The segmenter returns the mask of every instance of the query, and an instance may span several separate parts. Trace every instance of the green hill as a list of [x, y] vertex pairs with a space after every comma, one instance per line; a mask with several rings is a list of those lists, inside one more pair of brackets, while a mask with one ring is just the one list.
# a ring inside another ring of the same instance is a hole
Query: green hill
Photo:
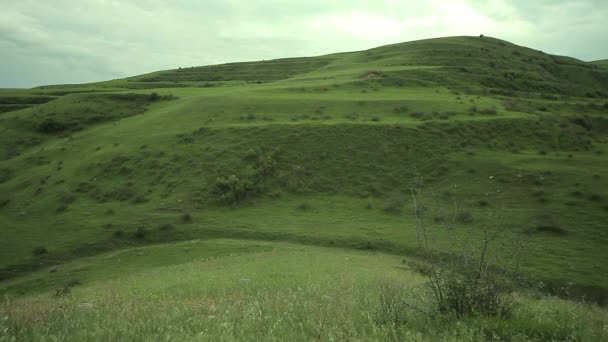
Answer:
[[605, 69], [608, 68], [608, 59], [604, 60], [601, 60], [590, 62], [592, 65], [596, 65], [600, 67]]
[[[94, 84], [45, 86], [27, 90], [0, 90], [0, 279], [0, 291], [36, 302], [41, 293], [52, 291], [68, 278], [77, 277], [83, 283], [81, 300], [105, 279], [121, 276], [101, 268], [102, 261], [94, 261], [91, 271], [48, 274], [48, 267], [68, 262], [87, 268], [89, 262], [80, 258], [143, 245], [202, 239], [212, 245], [218, 239], [266, 240], [327, 247], [332, 258], [341, 258], [342, 248], [388, 253], [416, 259], [419, 255], [411, 189], [418, 178], [423, 181], [421, 198], [435, 252], [449, 254], [453, 241], [483, 239], [488, 229], [496, 233], [496, 260], [508, 260], [514, 251], [512, 241], [526, 241], [521, 267], [526, 283], [543, 283], [543, 291], [570, 298], [585, 297], [596, 303], [605, 303], [608, 290], [608, 233], [604, 227], [608, 214], [608, 158], [608, 71], [572, 58], [551, 55], [489, 37], [452, 37], [397, 44], [359, 52], [176, 69]], [[178, 258], [180, 265], [204, 256], [175, 251], [169, 259]], [[317, 280], [320, 271], [309, 265], [299, 270]], [[182, 267], [162, 269], [168, 280]], [[146, 272], [147, 263], [136, 263], [138, 270]], [[382, 263], [367, 255], [369, 264]], [[354, 269], [349, 277], [361, 277]]]

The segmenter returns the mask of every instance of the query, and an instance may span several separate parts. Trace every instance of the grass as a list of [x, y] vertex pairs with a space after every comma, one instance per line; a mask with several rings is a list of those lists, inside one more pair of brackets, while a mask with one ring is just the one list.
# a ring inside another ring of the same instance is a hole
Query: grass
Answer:
[[[529, 280], [543, 283], [545, 292], [606, 304], [608, 289], [605, 221], [608, 216], [608, 177], [604, 176], [608, 163], [602, 151], [608, 150], [606, 108], [608, 71], [574, 59], [549, 55], [492, 38], [454, 37], [399, 44], [362, 51], [310, 58], [240, 63], [162, 71], [132, 78], [82, 85], [61, 85], [0, 92], [0, 289], [26, 303], [53, 306], [36, 293], [61, 289], [75, 297], [89, 285], [116, 277], [116, 294], [125, 271], [154, 272], [154, 260], [162, 260], [164, 247], [141, 247], [163, 243], [176, 243], [168, 260], [179, 259], [180, 265], [203, 255], [180, 247], [179, 242], [202, 239], [246, 239], [239, 242], [201, 242], [208, 251], [250, 249], [252, 240], [275, 241], [261, 246], [288, 246], [277, 241], [300, 243], [313, 250], [318, 246], [389, 253], [416, 258], [416, 233], [409, 187], [418, 175], [424, 178], [425, 214], [436, 223], [430, 233], [438, 252], [448, 253], [451, 239], [480, 238], [483, 226], [500, 232], [499, 256], [510, 255], [509, 241], [524, 239], [528, 248], [521, 268]], [[115, 275], [111, 270], [79, 273], [81, 285], [60, 287], [70, 281], [57, 271], [32, 281], [38, 269], [92, 258], [101, 253], [134, 253], [139, 250], [153, 251], [147, 263], [117, 266]], [[384, 338], [390, 333], [423, 340], [427, 330], [382, 328], [347, 314], [353, 339]], [[493, 333], [505, 328], [500, 322], [478, 321], [445, 330], [435, 327], [438, 338], [458, 335], [487, 339], [483, 325], [491, 326]], [[533, 300], [521, 299], [534, 312], [544, 305], [568, 308], [583, 316], [580, 304], [552, 299]], [[377, 283], [351, 287], [343, 302], [377, 293]], [[307, 320], [321, 315], [322, 295], [316, 294], [303, 312]], [[558, 327], [543, 321], [525, 336], [542, 339]], [[282, 308], [292, 292], [280, 292], [263, 303], [266, 308]], [[367, 257], [358, 267], [371, 269], [393, 257]], [[165, 282], [179, 281], [178, 266], [168, 261]], [[286, 323], [273, 335], [254, 335], [271, 339], [300, 329]], [[304, 265], [300, 271], [323, 283], [320, 271]], [[248, 305], [261, 298], [252, 293], [225, 293], [244, 297]], [[228, 331], [214, 325], [212, 335], [229, 340]], [[447, 231], [456, 204], [458, 210], [455, 229]], [[109, 325], [114, 308], [97, 316]], [[145, 336], [159, 334], [141, 320]], [[332, 337], [344, 337], [335, 320]], [[119, 297], [120, 301], [140, 303], [142, 298]], [[339, 293], [339, 284], [333, 282], [326, 291]], [[165, 305], [151, 293], [151, 304]], [[243, 260], [240, 271], [255, 267]], [[302, 334], [315, 338], [310, 327]], [[131, 333], [116, 325], [114, 332]], [[173, 332], [188, 340], [189, 333]], [[333, 257], [326, 249], [318, 255]], [[43, 334], [33, 326], [31, 334]]]
[[[212, 340], [291, 340], [309, 339], [392, 340], [434, 340], [444, 338], [455, 340], [485, 339], [492, 338], [600, 340], [607, 336], [603, 326], [607, 317], [605, 311], [588, 304], [570, 304], [554, 298], [519, 295], [517, 308], [512, 317], [504, 321], [479, 318], [472, 318], [459, 322], [441, 322], [406, 310], [398, 322], [386, 320], [386, 300], [380, 301], [380, 293], [390, 294], [386, 287], [416, 288], [424, 279], [421, 275], [402, 269], [402, 258], [381, 254], [256, 241], [210, 240], [140, 248], [98, 256], [63, 265], [55, 273], [39, 272], [20, 282], [37, 285], [38, 295], [4, 301], [0, 307], [3, 319], [0, 323], [7, 339], [45, 340], [51, 337], [63, 340], [118, 339], [137, 340], [167, 338], [183, 340], [207, 339]], [[81, 284], [72, 286], [70, 293], [55, 297], [53, 289], [75, 279]]]

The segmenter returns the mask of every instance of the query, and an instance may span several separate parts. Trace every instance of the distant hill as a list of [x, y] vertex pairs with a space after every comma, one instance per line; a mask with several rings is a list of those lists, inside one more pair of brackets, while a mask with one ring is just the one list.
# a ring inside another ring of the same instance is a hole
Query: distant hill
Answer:
[[[589, 64], [573, 58], [553, 55], [489, 37], [449, 37], [415, 41], [385, 46], [363, 51], [327, 55], [318, 57], [294, 58], [183, 68], [157, 72], [116, 81], [102, 82], [94, 86], [140, 89], [195, 86], [210, 87], [222, 82], [272, 82], [290, 79], [301, 80], [342, 76], [344, 78], [374, 69], [381, 75], [383, 84], [399, 86], [428, 84], [447, 86], [469, 92], [486, 91], [503, 94], [547, 93], [573, 96], [608, 97], [608, 72], [595, 69]], [[45, 86], [40, 88], [57, 88]], [[593, 62], [600, 65], [604, 62]]]
[[599, 66], [605, 68], [605, 69], [608, 68], [608, 59], [603, 59], [605, 60], [601, 60], [590, 62], [591, 64]]

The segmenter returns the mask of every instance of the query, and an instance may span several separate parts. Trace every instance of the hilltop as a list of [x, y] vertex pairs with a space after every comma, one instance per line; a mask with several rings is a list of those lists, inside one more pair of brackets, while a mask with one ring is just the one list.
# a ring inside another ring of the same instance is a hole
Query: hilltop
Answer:
[[[52, 292], [74, 277], [83, 285], [75, 288], [75, 297], [89, 300], [95, 287], [110, 280], [118, 292], [124, 275], [101, 266], [116, 253], [146, 253], [140, 260], [122, 265], [133, 272], [128, 284], [137, 288], [137, 277], [163, 271], [153, 291], [164, 292], [162, 283], [176, 281], [182, 271], [190, 273], [210, 256], [181, 246], [184, 241], [202, 241], [204, 247], [234, 272], [225, 274], [211, 266], [214, 277], [238, 277], [252, 266], [240, 257], [223, 259], [228, 255], [286, 248], [284, 270], [297, 263], [294, 250], [304, 250], [321, 263], [325, 255], [332, 270], [343, 266], [338, 260], [357, 257], [357, 270], [397, 258], [418, 259], [417, 233], [411, 193], [412, 185], [421, 178], [425, 217], [434, 227], [428, 231], [436, 251], [449, 254], [451, 240], [482, 239], [487, 228], [498, 233], [497, 260], [506, 260], [513, 252], [512, 241], [526, 241], [522, 272], [526, 283], [543, 283], [542, 292], [577, 299], [583, 296], [598, 304], [605, 303], [608, 290], [608, 231], [604, 228], [608, 213], [608, 158], [608, 73], [599, 62], [589, 63], [563, 56], [555, 56], [490, 37], [451, 37], [396, 44], [357, 52], [174, 69], [112, 81], [77, 85], [54, 85], [25, 90], [0, 90], [0, 280], [0, 292], [38, 304], [41, 293]], [[410, 273], [385, 277], [416, 283], [419, 273]], [[307, 262], [298, 272], [314, 274], [307, 281], [323, 278]], [[195, 275], [184, 288], [188, 291], [199, 280]], [[359, 270], [342, 276], [359, 279]], [[281, 274], [258, 272], [275, 280]], [[280, 286], [271, 282], [256, 289]], [[330, 282], [332, 289], [348, 285]], [[392, 254], [375, 257], [368, 252]]]

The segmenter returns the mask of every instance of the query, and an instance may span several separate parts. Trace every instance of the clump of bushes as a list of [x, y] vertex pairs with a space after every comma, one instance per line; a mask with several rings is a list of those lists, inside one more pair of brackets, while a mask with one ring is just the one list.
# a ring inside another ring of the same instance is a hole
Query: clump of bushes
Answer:
[[48, 118], [43, 121], [37, 125], [36, 130], [41, 133], [49, 133], [47, 134], [61, 132], [67, 129], [67, 126], [63, 123], [55, 120], [51, 118]]
[[218, 176], [212, 188], [212, 193], [218, 195], [221, 202], [232, 204], [238, 203], [248, 197], [258, 194], [261, 190], [260, 184], [265, 177], [270, 175], [274, 172], [276, 165], [276, 151], [264, 153], [260, 151], [249, 151], [243, 158], [253, 164], [248, 166], [240, 175]]
[[231, 175], [227, 177], [221, 176], [217, 178], [213, 187], [213, 192], [219, 196], [221, 201], [229, 203], [236, 203], [257, 192], [257, 188], [255, 183], [250, 175], [243, 175], [241, 176]]
[[425, 116], [425, 112], [421, 111], [416, 111], [418, 112], [414, 112], [409, 115], [413, 118], [420, 119], [421, 119]]
[[180, 221], [184, 223], [187, 223], [192, 222], [192, 217], [189, 213], [185, 213], [180, 216]]

